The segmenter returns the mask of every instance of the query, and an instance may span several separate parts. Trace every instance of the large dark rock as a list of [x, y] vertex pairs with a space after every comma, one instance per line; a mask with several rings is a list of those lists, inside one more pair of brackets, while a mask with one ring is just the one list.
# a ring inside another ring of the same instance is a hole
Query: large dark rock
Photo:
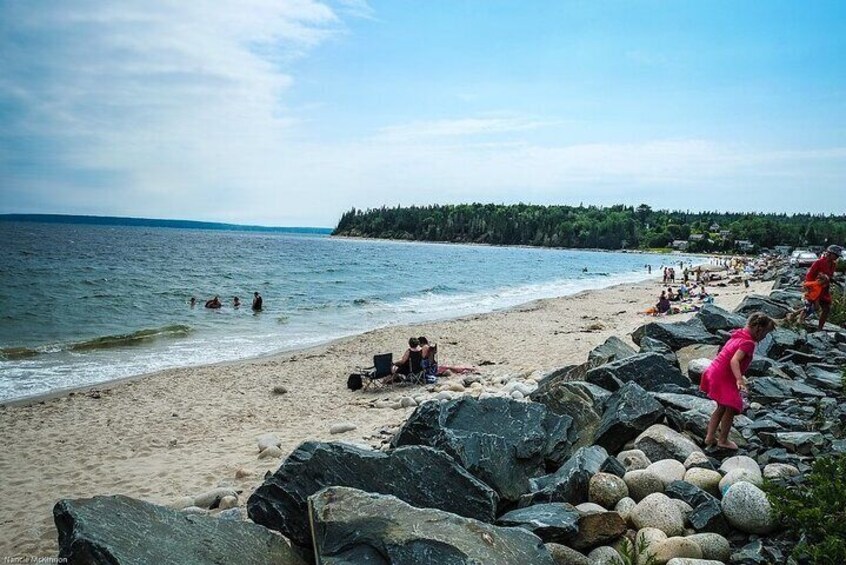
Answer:
[[823, 398], [827, 395], [821, 391], [800, 381], [770, 377], [758, 377], [760, 378], [750, 379], [748, 384], [750, 399], [754, 400], [763, 404], [770, 404], [792, 398]]
[[790, 309], [794, 310], [803, 304], [803, 297], [802, 292], [797, 291], [785, 290], [778, 289], [780, 290], [774, 290], [769, 294], [769, 299], [785, 306]]
[[592, 446], [578, 449], [569, 460], [556, 471], [551, 474], [531, 480], [531, 493], [524, 496], [520, 501], [520, 506], [528, 506], [539, 503], [560, 502], [566, 502], [576, 505], [587, 501], [590, 477], [599, 472], [607, 472], [623, 477], [625, 470], [619, 461], [600, 446]]
[[785, 328], [777, 328], [771, 332], [758, 344], [757, 349], [760, 354], [773, 359], [778, 360], [785, 356], [788, 350], [800, 350], [804, 342], [798, 333]]
[[122, 496], [99, 496], [90, 499], [60, 500], [55, 506], [53, 512], [58, 535], [60, 562], [76, 565], [107, 565], [161, 563], [186, 563], [215, 565], [225, 563], [254, 564], [278, 563], [282, 565], [302, 565], [306, 563], [282, 538], [264, 527], [247, 522], [223, 520], [201, 515], [189, 515], [164, 507]]
[[[584, 381], [576, 382], [559, 382], [542, 388], [540, 387], [530, 395], [530, 399], [544, 405], [551, 411], [556, 414], [569, 416], [573, 421], [573, 428], [578, 431], [578, 438], [573, 445], [573, 449], [593, 444], [594, 437], [603, 411], [605, 400], [611, 393], [592, 385], [592, 390], [586, 387]], [[594, 390], [601, 390], [603, 394], [601, 396], [594, 394]]]
[[555, 414], [541, 404], [521, 402], [501, 398], [475, 399], [466, 397], [461, 399], [444, 403], [428, 402], [418, 406], [392, 440], [392, 446], [415, 445], [427, 445], [444, 451], [453, 457], [472, 474], [495, 489], [503, 500], [515, 501], [529, 489], [529, 479], [544, 474], [547, 465], [556, 467], [569, 457], [577, 436], [570, 417]]
[[744, 327], [746, 322], [746, 317], [742, 315], [730, 312], [712, 304], [705, 304], [697, 315], [706, 330], [712, 333], [716, 333], [719, 331], [730, 331], [739, 328]]
[[438, 510], [416, 508], [392, 496], [379, 495], [345, 487], [329, 487], [309, 497], [309, 514], [314, 534], [314, 547], [318, 562], [322, 565], [347, 565], [355, 563], [366, 563], [376, 565], [430, 563], [453, 565], [474, 564], [507, 565], [517, 563], [553, 565], [552, 557], [539, 538], [523, 528], [503, 528]]
[[642, 353], [653, 352], [661, 354], [669, 363], [677, 368], [680, 368], [678, 357], [674, 351], [666, 343], [650, 337], [642, 337], [640, 345], [640, 352]]
[[664, 414], [663, 406], [635, 382], [628, 382], [612, 395], [607, 403], [602, 419], [596, 432], [594, 442], [603, 447], [610, 453], [617, 453], [628, 441], [632, 440], [654, 423], [660, 421]]
[[632, 340], [640, 346], [643, 337], [649, 337], [666, 343], [674, 352], [687, 346], [697, 344], [721, 344], [722, 340], [708, 332], [700, 318], [693, 318], [687, 321], [674, 323], [656, 322], [647, 324], [636, 329], [632, 336]]
[[693, 508], [693, 512], [687, 515], [687, 519], [693, 528], [700, 532], [726, 533], [730, 529], [722, 513], [720, 502], [715, 497], [696, 486], [685, 481], [673, 481], [665, 488], [665, 494], [670, 498], [682, 500]]
[[653, 390], [661, 385], [670, 384], [686, 388], [691, 386], [690, 380], [658, 353], [640, 353], [629, 358], [613, 362], [588, 371], [585, 380], [590, 383], [600, 386], [613, 392], [620, 388], [625, 382], [634, 382], [647, 391]]
[[249, 498], [247, 508], [249, 517], [255, 522], [282, 533], [299, 546], [311, 546], [306, 506], [308, 497], [326, 486], [348, 486], [371, 492], [395, 495], [415, 506], [435, 508], [489, 522], [494, 520], [499, 496], [489, 487], [473, 476], [446, 454], [430, 447], [416, 446], [405, 447], [386, 453], [341, 443], [306, 442], [300, 445], [283, 463]]
[[564, 503], [548, 503], [535, 505], [510, 511], [497, 519], [496, 524], [500, 526], [513, 527], [521, 527], [530, 531], [539, 537], [545, 542], [550, 542], [568, 544], [576, 535], [579, 531], [579, 522], [581, 515], [572, 505]]
[[807, 377], [807, 382], [809, 385], [826, 389], [833, 391], [841, 391], [844, 385], [843, 374], [831, 367], [820, 365], [809, 365], [805, 370]]
[[613, 361], [624, 359], [632, 356], [637, 353], [634, 349], [619, 338], [615, 336], [611, 336], [606, 341], [589, 352], [588, 357], [588, 362], [591, 367], [597, 367]]
[[760, 295], [747, 295], [735, 309], [734, 312], [747, 317], [753, 313], [757, 312], [761, 312], [775, 319], [782, 319], [792, 310], [784, 304]]
[[[694, 437], [699, 441], [703, 441], [706, 434], [707, 427], [710, 419], [710, 413], [705, 413], [696, 409], [686, 410], [679, 410], [667, 407], [665, 411], [668, 422], [676, 429], [689, 434]], [[737, 428], [742, 428], [740, 419], [745, 417], [741, 416], [737, 416], [729, 433], [729, 439], [741, 447], [745, 446], [747, 442], [743, 435], [739, 432]]]

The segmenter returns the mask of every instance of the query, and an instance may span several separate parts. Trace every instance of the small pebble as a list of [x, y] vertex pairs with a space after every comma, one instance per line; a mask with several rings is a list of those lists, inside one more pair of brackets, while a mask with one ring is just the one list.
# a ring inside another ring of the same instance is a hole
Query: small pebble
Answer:
[[330, 434], [337, 434], [355, 430], [357, 427], [356, 425], [349, 423], [338, 423], [340, 424], [335, 424], [331, 426], [329, 430]]

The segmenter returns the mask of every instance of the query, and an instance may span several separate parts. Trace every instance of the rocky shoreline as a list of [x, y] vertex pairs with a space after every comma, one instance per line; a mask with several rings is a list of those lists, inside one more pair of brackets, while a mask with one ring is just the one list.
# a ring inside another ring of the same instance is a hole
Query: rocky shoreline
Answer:
[[[632, 334], [638, 350], [613, 336], [591, 351], [586, 362], [549, 371], [509, 377], [468, 377], [395, 400], [401, 406], [417, 406], [400, 428], [383, 431], [381, 449], [341, 442], [305, 442], [292, 452], [248, 499], [245, 516], [238, 504], [238, 492], [226, 487], [181, 500], [168, 508], [124, 497], [61, 500], [54, 509], [61, 556], [71, 563], [130, 563], [158, 561], [265, 563], [531, 563], [582, 564], [647, 563], [680, 565], [785, 563], [796, 541], [781, 530], [761, 486], [764, 479], [799, 485], [819, 455], [846, 451], [846, 413], [841, 376], [846, 360], [846, 330], [829, 324], [822, 332], [781, 327], [759, 345], [749, 373], [750, 409], [736, 419], [732, 437], [741, 448], [736, 452], [702, 450], [702, 437], [714, 404], [696, 389], [708, 359], [695, 358], [703, 345], [717, 346], [755, 310], [781, 319], [802, 299], [798, 289], [801, 273], [772, 265], [756, 275], [776, 282], [769, 296], [747, 296], [733, 313], [709, 304], [688, 322], [650, 322]], [[272, 436], [259, 439], [262, 452], [279, 448]], [[136, 543], [140, 532], [149, 543]]]

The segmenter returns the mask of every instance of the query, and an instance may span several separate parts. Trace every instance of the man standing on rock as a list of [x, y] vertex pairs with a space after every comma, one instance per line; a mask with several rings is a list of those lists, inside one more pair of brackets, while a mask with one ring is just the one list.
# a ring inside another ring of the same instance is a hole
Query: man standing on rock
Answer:
[[[819, 274], [824, 274], [828, 277], [829, 281], [833, 280], [837, 260], [840, 256], [843, 250], [842, 246], [834, 245], [830, 245], [819, 259], [814, 262], [809, 269], [806, 275], [806, 282], [815, 281]], [[829, 282], [824, 288], [818, 300], [819, 310], [819, 330], [822, 330], [826, 322], [831, 309], [832, 299]]]

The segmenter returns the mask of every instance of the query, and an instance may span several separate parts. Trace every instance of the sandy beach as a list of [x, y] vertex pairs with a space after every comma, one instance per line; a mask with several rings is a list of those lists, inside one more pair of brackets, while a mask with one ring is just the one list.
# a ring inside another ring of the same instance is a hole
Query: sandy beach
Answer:
[[[137, 379], [12, 405], [0, 407], [3, 453], [0, 463], [4, 499], [0, 509], [0, 556], [56, 556], [57, 544], [51, 509], [58, 499], [117, 493], [164, 504], [226, 484], [241, 490], [240, 505], [244, 506], [250, 493], [261, 483], [264, 472], [278, 468], [279, 460], [257, 459], [256, 436], [272, 431], [280, 438], [285, 455], [305, 439], [362, 441], [375, 445], [413, 409], [373, 408], [374, 400], [396, 398], [425, 390], [403, 387], [376, 393], [350, 392], [345, 379], [352, 369], [369, 365], [373, 354], [390, 351], [400, 355], [409, 336], [425, 335], [439, 343], [441, 364], [476, 365], [483, 376], [507, 376], [542, 371], [585, 360], [588, 351], [612, 335], [623, 337], [653, 319], [638, 313], [654, 303], [661, 286], [658, 279], [526, 304], [509, 310], [423, 325], [388, 327], [299, 352], [226, 364], [170, 370]], [[731, 310], [747, 293], [765, 293], [771, 284], [753, 282], [748, 290], [739, 285], [712, 288], [716, 304]], [[328, 430], [334, 423], [356, 424], [356, 430], [333, 436]], [[691, 317], [691, 313], [667, 318], [675, 322]], [[273, 394], [276, 386], [285, 386], [286, 394]]]

